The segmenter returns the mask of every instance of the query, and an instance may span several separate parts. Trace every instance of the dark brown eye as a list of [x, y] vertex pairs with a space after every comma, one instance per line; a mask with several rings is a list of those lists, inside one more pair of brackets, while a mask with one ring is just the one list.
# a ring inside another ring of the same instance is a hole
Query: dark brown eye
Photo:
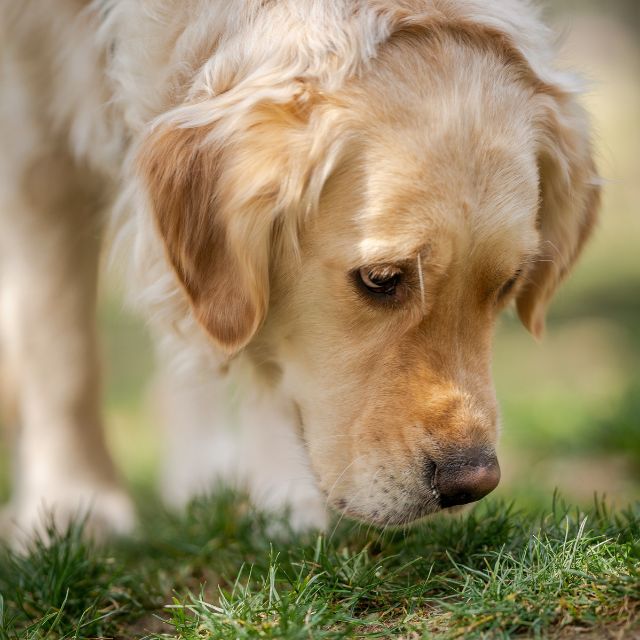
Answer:
[[363, 267], [357, 271], [357, 276], [361, 285], [368, 291], [376, 295], [387, 296], [393, 296], [400, 281], [402, 273], [397, 269], [385, 268], [377, 269], [369, 267]]
[[508, 295], [511, 291], [515, 285], [521, 273], [519, 270], [514, 276], [504, 283], [499, 292], [499, 299], [502, 299]]

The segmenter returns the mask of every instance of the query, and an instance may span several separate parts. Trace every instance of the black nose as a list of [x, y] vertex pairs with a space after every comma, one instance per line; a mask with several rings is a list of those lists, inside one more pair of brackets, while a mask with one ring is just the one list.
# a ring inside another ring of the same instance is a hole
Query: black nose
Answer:
[[437, 463], [433, 478], [433, 487], [438, 494], [441, 507], [443, 508], [470, 503], [479, 500], [496, 488], [500, 479], [500, 468], [495, 454], [488, 453], [484, 450], [474, 449], [457, 453], [449, 458]]

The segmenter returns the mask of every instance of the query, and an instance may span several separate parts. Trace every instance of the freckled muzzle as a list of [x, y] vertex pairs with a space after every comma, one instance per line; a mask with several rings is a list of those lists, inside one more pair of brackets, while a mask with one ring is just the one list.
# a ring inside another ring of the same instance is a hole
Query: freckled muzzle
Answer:
[[500, 479], [500, 468], [495, 454], [485, 450], [472, 449], [458, 452], [436, 463], [431, 462], [426, 465], [426, 480], [434, 495], [438, 500], [441, 508], [445, 508], [472, 503], [484, 497], [497, 487]]

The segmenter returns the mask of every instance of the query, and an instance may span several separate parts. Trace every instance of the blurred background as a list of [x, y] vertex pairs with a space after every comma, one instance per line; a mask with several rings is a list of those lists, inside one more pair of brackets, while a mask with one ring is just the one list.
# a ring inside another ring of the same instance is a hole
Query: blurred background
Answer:
[[[546, 338], [537, 344], [509, 312], [501, 321], [495, 343], [494, 367], [497, 390], [502, 405], [503, 429], [500, 457], [504, 479], [497, 493], [523, 507], [547, 503], [556, 486], [564, 497], [576, 503], [591, 503], [595, 494], [604, 495], [618, 507], [640, 497], [640, 0], [548, 0], [548, 19], [562, 35], [562, 66], [578, 69], [590, 86], [584, 102], [594, 116], [600, 171], [606, 182], [601, 224], [576, 270], [559, 293], [550, 312]], [[159, 430], [154, 428], [153, 402], [149, 383], [153, 374], [153, 357], [143, 324], [125, 311], [116, 290], [106, 282], [102, 291], [101, 319], [105, 368], [105, 403], [109, 442], [124, 476], [138, 490], [147, 493], [154, 485], [163, 448]], [[10, 468], [6, 430], [0, 430], [0, 503], [8, 498]]]
[[589, 83], [585, 103], [594, 118], [600, 173], [605, 181], [603, 210], [599, 228], [572, 276], [561, 289], [551, 309], [545, 339], [539, 344], [525, 334], [512, 316], [504, 318], [495, 342], [495, 379], [503, 413], [502, 457], [505, 480], [500, 493], [538, 501], [556, 487], [569, 499], [580, 502], [592, 500], [596, 492], [619, 506], [640, 497], [640, 2], [636, 0], [554, 0], [547, 4], [549, 19], [561, 35], [561, 65], [579, 70]]

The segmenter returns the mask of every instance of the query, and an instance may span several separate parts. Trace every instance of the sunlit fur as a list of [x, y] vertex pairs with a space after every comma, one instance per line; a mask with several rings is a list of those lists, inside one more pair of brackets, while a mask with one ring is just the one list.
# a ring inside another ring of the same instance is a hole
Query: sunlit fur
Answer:
[[[237, 376], [265, 388], [301, 437], [323, 501], [361, 519], [385, 524], [407, 522], [437, 509], [437, 497], [425, 480], [424, 464], [442, 462], [467, 446], [493, 450], [498, 434], [498, 413], [490, 375], [491, 334], [497, 312], [514, 299], [524, 324], [537, 336], [542, 332], [546, 305], [575, 260], [594, 223], [599, 202], [587, 117], [576, 101], [579, 86], [572, 77], [555, 69], [550, 35], [532, 6], [520, 0], [390, 0], [353, 2], [213, 0], [58, 1], [54, 10], [41, 0], [10, 0], [0, 19], [0, 36], [5, 53], [0, 126], [11, 141], [0, 161], [0, 184], [8, 195], [0, 204], [3, 228], [12, 223], [24, 175], [46, 146], [101, 179], [105, 198], [111, 196], [111, 234], [115, 239], [114, 263], [127, 265], [132, 294], [153, 325], [166, 367], [208, 377]], [[403, 268], [402, 297], [391, 306], [377, 303], [356, 290], [352, 273], [362, 267], [392, 265]], [[111, 475], [90, 479], [95, 488], [116, 486]], [[32, 504], [48, 497], [41, 488], [19, 499]], [[515, 287], [501, 299], [498, 292], [518, 272]], [[79, 330], [73, 317], [58, 332]], [[26, 451], [19, 474], [32, 463]], [[72, 443], [70, 456], [82, 455]]]

